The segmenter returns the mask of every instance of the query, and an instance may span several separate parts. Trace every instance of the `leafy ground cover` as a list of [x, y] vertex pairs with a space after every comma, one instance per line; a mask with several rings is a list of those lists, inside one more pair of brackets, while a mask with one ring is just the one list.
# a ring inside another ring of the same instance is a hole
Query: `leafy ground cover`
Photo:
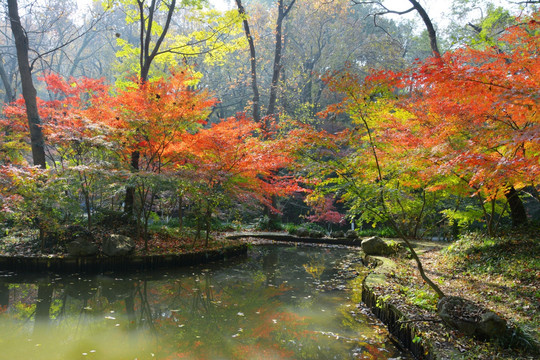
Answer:
[[426, 243], [418, 244], [426, 271], [438, 284], [446, 295], [462, 296], [494, 311], [506, 319], [513, 330], [512, 335], [502, 341], [484, 342], [463, 335], [441, 324], [436, 312], [437, 299], [434, 293], [424, 284], [417, 271], [415, 265], [404, 253], [396, 257], [397, 265], [396, 270], [387, 276], [391, 286], [382, 290], [384, 298], [398, 307], [415, 325], [421, 334], [414, 341], [429, 341], [449, 359], [535, 359], [539, 357], [540, 331], [540, 242], [532, 236], [515, 235], [493, 238], [475, 234], [466, 236], [450, 245], [446, 243]]

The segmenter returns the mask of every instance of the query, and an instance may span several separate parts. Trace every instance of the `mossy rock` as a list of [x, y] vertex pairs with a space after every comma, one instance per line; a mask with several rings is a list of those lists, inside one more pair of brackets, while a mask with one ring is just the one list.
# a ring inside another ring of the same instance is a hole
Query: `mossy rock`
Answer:
[[453, 328], [458, 330], [470, 336], [473, 336], [482, 340], [495, 339], [502, 339], [507, 333], [507, 322], [492, 311], [482, 307], [468, 300], [454, 296], [448, 296], [439, 300], [438, 305], [438, 311], [439, 315], [444, 322]]

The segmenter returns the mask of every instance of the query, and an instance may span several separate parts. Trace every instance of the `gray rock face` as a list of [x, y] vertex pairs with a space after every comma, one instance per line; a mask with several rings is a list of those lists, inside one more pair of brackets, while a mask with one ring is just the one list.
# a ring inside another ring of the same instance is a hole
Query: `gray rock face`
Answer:
[[345, 233], [345, 237], [348, 239], [352, 239], [353, 240], [358, 238], [358, 234], [353, 230], [349, 230]]
[[135, 249], [135, 244], [133, 240], [129, 237], [121, 235], [113, 234], [104, 240], [102, 246], [102, 250], [105, 255], [110, 256], [122, 256], [131, 254]]
[[382, 256], [391, 254], [392, 252], [391, 248], [381, 239], [376, 236], [375, 237], [371, 237], [363, 240], [361, 244], [362, 249], [366, 255]]
[[438, 311], [439, 315], [444, 322], [450, 326], [468, 335], [476, 337], [480, 339], [491, 339], [504, 337], [507, 332], [507, 328], [506, 321], [490, 310], [483, 308], [465, 299], [459, 297], [450, 296], [440, 299], [438, 305]]
[[97, 245], [85, 238], [79, 238], [67, 244], [67, 250], [69, 255], [78, 257], [85, 256], [92, 256], [98, 254], [98, 249]]

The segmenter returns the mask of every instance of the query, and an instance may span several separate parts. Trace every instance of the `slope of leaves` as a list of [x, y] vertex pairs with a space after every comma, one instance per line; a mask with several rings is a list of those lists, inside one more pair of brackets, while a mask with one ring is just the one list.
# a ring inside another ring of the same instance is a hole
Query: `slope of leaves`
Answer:
[[532, 236], [515, 234], [499, 238], [494, 238], [478, 234], [471, 234], [450, 245], [445, 243], [417, 242], [425, 269], [447, 295], [464, 296], [474, 302], [492, 310], [507, 320], [514, 329], [511, 337], [504, 339], [504, 343], [484, 342], [461, 334], [442, 324], [434, 310], [435, 294], [428, 289], [416, 272], [414, 263], [405, 257], [396, 258], [398, 266], [387, 278], [391, 286], [381, 290], [386, 299], [395, 305], [410, 319], [415, 319], [414, 324], [421, 332], [418, 341], [429, 341], [436, 349], [449, 358], [464, 359], [536, 359], [538, 350], [533, 346], [540, 344], [540, 334], [538, 330], [540, 322], [538, 305], [540, 280], [540, 263], [536, 260], [539, 249], [537, 241]]

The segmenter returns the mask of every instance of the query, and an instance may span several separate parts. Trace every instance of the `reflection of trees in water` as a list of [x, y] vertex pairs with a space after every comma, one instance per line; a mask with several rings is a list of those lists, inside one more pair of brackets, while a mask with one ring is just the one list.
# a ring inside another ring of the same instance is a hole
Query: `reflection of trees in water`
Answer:
[[309, 273], [314, 279], [319, 280], [320, 280], [323, 273], [326, 268], [326, 264], [324, 260], [321, 256], [312, 256], [314, 257], [309, 257], [309, 261], [305, 264], [303, 264], [303, 266], [307, 273]]
[[[258, 358], [345, 358], [349, 357], [351, 345], [347, 347], [322, 333], [313, 330], [310, 318], [304, 318], [289, 310], [295, 306], [304, 308], [306, 314], [310, 314], [315, 295], [313, 287], [307, 286], [310, 276], [314, 280], [324, 272], [326, 255], [314, 255], [307, 251], [295, 257], [293, 252], [281, 253], [267, 251], [255, 257], [240, 270], [233, 268], [218, 271], [204, 270], [196, 274], [179, 276], [172, 279], [118, 279], [103, 277], [92, 279], [66, 279], [49, 284], [20, 285], [17, 296], [13, 295], [16, 287], [0, 283], [0, 304], [7, 306], [12, 317], [22, 319], [16, 313], [34, 305], [35, 311], [31, 314], [26, 314], [26, 318], [35, 318], [34, 328], [56, 326], [73, 330], [73, 337], [89, 336], [88, 328], [98, 331], [116, 326], [128, 331], [124, 332], [126, 343], [136, 345], [141, 336], [147, 338], [152, 334], [151, 351], [163, 359], [168, 357], [249, 359]], [[283, 302], [300, 294], [286, 282], [303, 275], [303, 280], [297, 284], [306, 298], [296, 300], [296, 305]], [[314, 305], [317, 309], [330, 304], [324, 301]], [[305, 266], [314, 268], [313, 273], [307, 276]], [[352, 319], [347, 319], [347, 324], [353, 324]]]
[[39, 283], [37, 297], [35, 312], [35, 324], [34, 331], [38, 331], [42, 327], [48, 327], [50, 320], [50, 309], [52, 301], [53, 289], [53, 285], [49, 283]]

